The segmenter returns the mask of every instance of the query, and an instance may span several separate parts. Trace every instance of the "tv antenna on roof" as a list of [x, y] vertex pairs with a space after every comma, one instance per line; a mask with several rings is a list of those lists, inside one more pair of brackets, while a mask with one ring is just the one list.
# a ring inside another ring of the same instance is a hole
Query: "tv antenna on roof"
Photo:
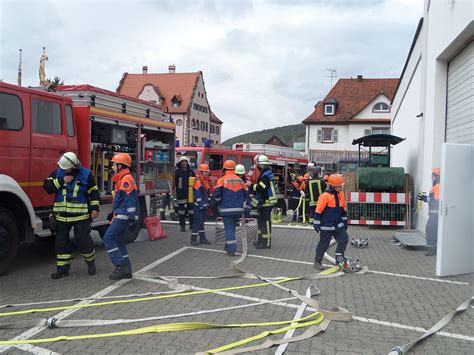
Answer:
[[337, 78], [337, 75], [335, 67], [334, 69], [328, 68], [329, 69], [325, 69], [330, 73], [331, 85], [331, 89], [333, 86], [333, 79]]

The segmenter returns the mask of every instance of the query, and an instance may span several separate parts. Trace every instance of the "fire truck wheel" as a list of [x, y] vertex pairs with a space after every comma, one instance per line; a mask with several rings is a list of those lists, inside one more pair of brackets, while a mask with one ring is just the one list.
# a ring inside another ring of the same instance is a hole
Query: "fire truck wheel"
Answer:
[[127, 231], [126, 240], [127, 243], [131, 243], [135, 241], [137, 238], [140, 231], [140, 227], [138, 226], [130, 226]]
[[0, 275], [1, 275], [7, 272], [8, 268], [13, 261], [17, 254], [19, 245], [19, 231], [14, 217], [7, 209], [0, 207]]

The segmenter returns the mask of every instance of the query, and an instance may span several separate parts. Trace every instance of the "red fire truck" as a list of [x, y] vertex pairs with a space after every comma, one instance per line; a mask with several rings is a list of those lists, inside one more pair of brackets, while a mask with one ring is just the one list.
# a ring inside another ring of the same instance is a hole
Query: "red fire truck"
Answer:
[[281, 208], [284, 215], [286, 214], [287, 206], [287, 199], [291, 190], [291, 174], [301, 175], [306, 172], [308, 161], [307, 157], [299, 151], [295, 149], [265, 144], [238, 143], [233, 145], [233, 149], [197, 147], [186, 147], [176, 148], [176, 152], [187, 156], [190, 160], [191, 167], [196, 170], [200, 163], [208, 164], [211, 171], [211, 181], [214, 186], [218, 178], [222, 176], [223, 172], [222, 170], [224, 161], [228, 160], [232, 160], [239, 164], [245, 165], [246, 175], [251, 181], [255, 181], [258, 176], [259, 172], [254, 162], [255, 155], [262, 154], [268, 155], [275, 178], [275, 183], [277, 190], [278, 203], [277, 207]]
[[[164, 113], [161, 106], [121, 95], [88, 85], [60, 86], [55, 94], [32, 88], [26, 88], [0, 82], [0, 274], [4, 273], [17, 254], [19, 242], [32, 241], [34, 237], [50, 236], [48, 217], [52, 211], [54, 197], [43, 190], [43, 181], [57, 166], [57, 161], [63, 152], [72, 151], [77, 153], [83, 166], [91, 169], [101, 192], [100, 216], [91, 224], [103, 236], [108, 225], [107, 216], [112, 209], [112, 184], [109, 169], [109, 161], [116, 152], [128, 152], [133, 159], [132, 173], [140, 189], [140, 219], [154, 212], [157, 193], [166, 192], [172, 182], [175, 134], [175, 126], [169, 115]], [[128, 230], [127, 240], [134, 241], [140, 229]]]

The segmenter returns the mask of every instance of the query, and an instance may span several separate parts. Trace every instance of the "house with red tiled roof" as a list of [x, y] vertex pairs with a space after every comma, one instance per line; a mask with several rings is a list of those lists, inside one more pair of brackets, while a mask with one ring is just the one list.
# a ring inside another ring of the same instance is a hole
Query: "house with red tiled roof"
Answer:
[[314, 111], [302, 121], [306, 128], [306, 152], [312, 161], [331, 169], [343, 159], [358, 159], [357, 147], [352, 145], [352, 140], [369, 134], [384, 133], [390, 133], [391, 118], [390, 113], [390, 104], [395, 92], [399, 79], [389, 78], [364, 78], [359, 74], [357, 78], [343, 79], [338, 80], [323, 100], [318, 102], [314, 107]]
[[223, 123], [211, 110], [207, 97], [202, 71], [187, 73], [177, 73], [175, 65], [170, 65], [167, 73], [148, 73], [148, 66], [143, 66], [141, 74], [124, 73], [117, 89], [118, 93], [162, 105], [164, 112], [170, 113], [176, 125], [176, 139], [179, 146], [202, 145], [206, 140], [211, 140], [213, 144], [219, 144], [221, 137], [221, 127]]

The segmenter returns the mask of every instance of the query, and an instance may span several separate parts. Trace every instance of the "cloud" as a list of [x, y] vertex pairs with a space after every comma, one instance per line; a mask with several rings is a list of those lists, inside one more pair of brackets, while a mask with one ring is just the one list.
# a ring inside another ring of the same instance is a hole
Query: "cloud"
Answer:
[[68, 84], [87, 83], [115, 91], [123, 72], [140, 72], [142, 65], [149, 65], [149, 72], [166, 72], [168, 64], [176, 64], [178, 72], [203, 71], [209, 102], [214, 112], [224, 121], [223, 139], [247, 132], [301, 122], [312, 110], [315, 103], [324, 97], [330, 87], [329, 68], [336, 68], [338, 77], [355, 77], [358, 73], [368, 77], [398, 77], [403, 66], [418, 20], [422, 15], [423, 1], [368, 0], [362, 1], [242, 0], [92, 1], [20, 1], [0, 0], [0, 78], [8, 82], [16, 82], [19, 48], [23, 49], [23, 81], [25, 85], [37, 85], [39, 58], [42, 46], [46, 46], [49, 61], [46, 67], [48, 77], [59, 76]]

